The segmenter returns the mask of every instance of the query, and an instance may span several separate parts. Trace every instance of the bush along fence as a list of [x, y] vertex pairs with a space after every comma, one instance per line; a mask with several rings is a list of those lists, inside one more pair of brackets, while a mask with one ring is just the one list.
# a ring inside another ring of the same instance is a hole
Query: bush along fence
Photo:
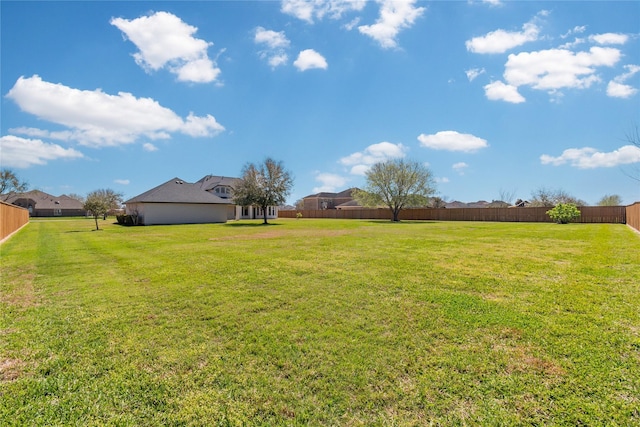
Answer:
[[27, 209], [0, 201], [0, 242], [2, 242], [29, 222], [29, 213]]
[[[555, 222], [546, 214], [550, 207], [528, 207], [524, 208], [453, 208], [445, 209], [417, 208], [405, 209], [400, 212], [400, 220], [468, 221], [517, 222]], [[339, 210], [335, 209], [319, 210], [279, 210], [279, 218], [296, 218], [298, 213], [304, 218], [357, 219], [392, 219], [390, 210], [385, 208], [365, 209], [349, 209]], [[621, 206], [589, 207], [578, 207], [582, 215], [574, 221], [580, 223], [617, 223], [626, 224], [627, 207]], [[640, 217], [640, 203], [637, 203], [638, 211]]]

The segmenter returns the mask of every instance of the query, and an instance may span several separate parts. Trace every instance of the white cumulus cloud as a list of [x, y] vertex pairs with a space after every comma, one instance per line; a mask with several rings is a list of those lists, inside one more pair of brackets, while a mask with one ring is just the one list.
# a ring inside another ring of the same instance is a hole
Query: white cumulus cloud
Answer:
[[225, 130], [211, 114], [201, 117], [190, 114], [185, 120], [169, 109], [161, 106], [157, 101], [149, 98], [137, 98], [130, 93], [121, 92], [116, 95], [107, 94], [98, 89], [93, 91], [81, 90], [44, 81], [38, 75], [26, 78], [21, 76], [6, 96], [13, 101], [24, 111], [46, 121], [67, 127], [65, 135], [67, 140], [74, 140], [83, 145], [96, 147], [121, 145], [135, 142], [141, 138], [156, 139], [167, 139], [176, 132], [191, 136], [213, 136]]
[[257, 45], [265, 47], [259, 52], [259, 56], [263, 59], [267, 61], [272, 68], [284, 65], [288, 62], [288, 55], [286, 50], [290, 47], [290, 42], [283, 31], [278, 32], [271, 30], [267, 30], [262, 27], [255, 28], [254, 41]]
[[328, 69], [328, 64], [325, 58], [319, 53], [312, 49], [307, 49], [300, 52], [295, 62], [294, 61], [294, 66], [301, 71], [305, 71], [311, 69]]
[[520, 46], [528, 42], [537, 40], [540, 30], [538, 26], [532, 22], [523, 24], [522, 31], [512, 32], [500, 29], [490, 32], [483, 36], [474, 37], [465, 43], [467, 50], [474, 53], [487, 54], [503, 53], [515, 47]]
[[168, 12], [158, 12], [151, 15], [129, 20], [122, 18], [114, 18], [109, 22], [122, 31], [131, 42], [135, 44], [139, 51], [133, 55], [136, 63], [148, 71], [155, 71], [166, 67], [171, 72], [178, 76], [178, 80], [187, 82], [204, 83], [215, 81], [221, 72], [214, 62], [208, 58], [207, 49], [214, 44], [192, 36], [197, 32], [197, 28], [187, 24], [178, 17]]
[[533, 89], [546, 91], [551, 94], [558, 96], [563, 95], [557, 91], [564, 89], [585, 89], [602, 80], [597, 73], [600, 67], [613, 67], [618, 63], [622, 55], [621, 51], [616, 48], [594, 46], [587, 51], [574, 52], [568, 49], [552, 49], [514, 54], [510, 54], [505, 65], [505, 70], [503, 75], [505, 82], [497, 81], [485, 86], [485, 93], [488, 99], [495, 100], [502, 100], [514, 103], [524, 102], [525, 98], [518, 91], [520, 87], [527, 86]]
[[267, 30], [262, 27], [257, 27], [255, 30], [254, 42], [257, 44], [262, 44], [272, 49], [279, 48], [286, 48], [290, 46], [290, 42], [283, 31], [278, 32], [271, 30]]
[[540, 158], [542, 164], [550, 164], [556, 166], [562, 165], [568, 163], [572, 166], [582, 169], [589, 169], [605, 167], [613, 167], [626, 164], [640, 163], [640, 147], [632, 145], [627, 145], [611, 152], [602, 152], [590, 147], [565, 149], [560, 156], [556, 157], [544, 154]]
[[339, 189], [341, 189], [348, 183], [348, 179], [340, 175], [329, 173], [316, 173], [315, 180], [321, 184], [313, 189], [313, 193], [328, 192], [335, 192]]
[[401, 158], [406, 155], [407, 147], [401, 144], [395, 144], [388, 142], [380, 142], [382, 143], [373, 144], [365, 148], [363, 151], [354, 153], [340, 159], [339, 161], [342, 165], [351, 167], [350, 173], [354, 175], [365, 175], [371, 166], [377, 163], [393, 159]]
[[607, 95], [611, 97], [624, 98], [628, 98], [636, 94], [638, 91], [637, 89], [629, 85], [628, 85], [614, 81], [610, 81], [607, 86]]
[[130, 184], [130, 180], [128, 179], [116, 179], [115, 178], [114, 183], [122, 185], [128, 185]]
[[485, 92], [486, 97], [491, 100], [502, 100], [511, 103], [521, 103], [525, 102], [525, 98], [518, 92], [518, 88], [514, 86], [506, 84], [500, 81], [495, 81], [484, 86]]
[[467, 163], [463, 162], [459, 162], [452, 165], [452, 169], [461, 175], [464, 175], [464, 171], [470, 166]]
[[27, 168], [33, 165], [43, 165], [52, 160], [65, 159], [75, 159], [84, 157], [82, 153], [72, 148], [65, 148], [59, 145], [44, 142], [38, 139], [28, 139], [12, 135], [0, 136], [0, 144], [1, 162], [4, 167]]
[[40, 139], [41, 138], [57, 140], [64, 141], [70, 141], [74, 139], [74, 133], [70, 131], [52, 131], [34, 128], [26, 127], [19, 127], [15, 128], [10, 128], [9, 133], [13, 134], [17, 134]]
[[429, 135], [423, 134], [419, 135], [417, 139], [420, 141], [420, 145], [424, 147], [439, 150], [457, 151], [466, 152], [473, 152], [489, 146], [486, 140], [470, 134], [465, 134], [454, 131], [441, 131], [434, 134]]
[[158, 149], [154, 144], [148, 143], [144, 143], [143, 145], [143, 149], [148, 152], [153, 152], [158, 151]]
[[416, 0], [376, 0], [380, 5], [380, 14], [375, 24], [369, 25], [363, 25], [358, 27], [360, 32], [370, 37], [379, 43], [382, 48], [395, 48], [398, 44], [396, 38], [401, 30], [409, 28], [414, 25], [415, 21], [424, 13], [425, 7], [415, 7]]
[[604, 66], [611, 67], [619, 61], [621, 53], [618, 49], [612, 48], [592, 47], [588, 52], [584, 51], [576, 53], [566, 49], [552, 49], [533, 52], [525, 52], [509, 55], [505, 68], [504, 76], [507, 83], [516, 87], [526, 85], [543, 90], [569, 88], [587, 88], [600, 79], [596, 74], [596, 68]]
[[602, 45], [621, 44], [625, 44], [628, 40], [628, 36], [624, 34], [614, 33], [606, 33], [602, 34], [593, 35], [589, 36], [589, 40], [590, 40]]
[[352, 11], [360, 11], [366, 6], [366, 0], [282, 0], [281, 5], [281, 11], [292, 16], [313, 24], [315, 18], [320, 20], [327, 16], [333, 19], [339, 19], [346, 13]]
[[640, 71], [640, 66], [636, 65], [626, 65], [624, 68], [628, 71], [614, 78], [614, 80], [609, 82], [607, 88], [607, 95], [611, 97], [628, 98], [636, 94], [638, 91], [637, 89], [629, 85], [625, 84], [626, 81]]

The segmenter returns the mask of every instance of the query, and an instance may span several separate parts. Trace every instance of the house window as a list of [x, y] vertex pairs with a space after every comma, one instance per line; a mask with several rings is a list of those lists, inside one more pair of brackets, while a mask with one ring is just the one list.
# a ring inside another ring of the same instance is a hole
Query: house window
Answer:
[[244, 217], [248, 217], [249, 215], [249, 207], [246, 207], [246, 206], [242, 208], [242, 216]]

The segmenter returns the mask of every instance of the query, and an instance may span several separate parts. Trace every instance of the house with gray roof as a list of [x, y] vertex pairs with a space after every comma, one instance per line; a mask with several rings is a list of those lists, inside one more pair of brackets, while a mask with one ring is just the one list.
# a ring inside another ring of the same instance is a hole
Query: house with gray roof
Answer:
[[350, 209], [361, 207], [354, 200], [352, 196], [353, 191], [357, 190], [357, 188], [350, 188], [339, 193], [325, 192], [309, 195], [303, 198], [303, 210], [310, 210], [341, 209], [343, 208]]
[[[233, 188], [241, 179], [220, 176], [208, 175], [194, 183], [190, 183], [180, 178], [174, 178], [164, 183], [126, 201], [126, 214], [137, 216], [138, 223], [143, 225], [166, 224], [220, 223], [236, 219], [253, 219], [262, 217], [262, 209], [252, 206], [244, 207], [235, 205], [232, 198]], [[277, 207], [268, 207], [268, 218], [277, 218]]]
[[28, 209], [30, 217], [72, 216], [82, 216], [86, 215], [82, 202], [66, 195], [54, 196], [39, 190], [33, 190], [28, 192], [11, 194], [4, 198], [6, 202], [18, 206]]

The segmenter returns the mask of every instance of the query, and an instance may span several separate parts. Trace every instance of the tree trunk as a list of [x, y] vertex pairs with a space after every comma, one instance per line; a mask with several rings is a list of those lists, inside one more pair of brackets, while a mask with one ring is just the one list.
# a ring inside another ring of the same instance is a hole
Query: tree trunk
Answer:
[[268, 224], [267, 217], [267, 207], [266, 206], [262, 207], [263, 209], [263, 216], [264, 220], [263, 224]]
[[392, 221], [395, 222], [399, 222], [399, 217], [400, 209], [394, 209], [392, 210], [393, 214], [393, 218]]
[[94, 217], [96, 225], [96, 230], [99, 230], [98, 217], [98, 215], [94, 215]]

